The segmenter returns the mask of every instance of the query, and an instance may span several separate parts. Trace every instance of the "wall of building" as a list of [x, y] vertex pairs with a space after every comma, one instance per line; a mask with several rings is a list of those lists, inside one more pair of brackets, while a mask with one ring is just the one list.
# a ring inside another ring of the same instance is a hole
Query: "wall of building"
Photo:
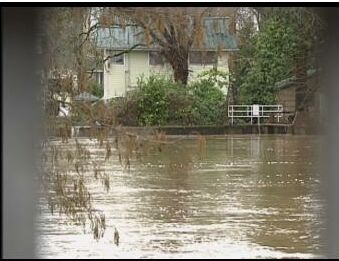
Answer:
[[149, 60], [148, 51], [133, 51], [135, 52], [130, 52], [128, 55], [128, 74], [127, 76], [129, 81], [127, 83], [128, 88], [126, 89], [129, 90], [134, 88], [137, 86], [137, 82], [138, 78], [142, 75], [144, 75], [144, 77], [148, 78], [150, 74], [149, 64]]
[[[124, 54], [124, 63], [122, 64], [116, 64], [112, 63], [110, 59], [104, 63], [104, 99], [109, 99], [115, 97], [120, 97], [125, 95], [126, 91], [126, 72], [128, 71], [127, 67], [128, 61], [129, 60], [125, 58], [128, 58], [126, 54]], [[119, 52], [114, 52], [109, 55], [113, 55], [117, 53]], [[105, 56], [108, 55], [105, 50]]]
[[285, 112], [287, 112], [294, 113], [296, 108], [295, 99], [295, 86], [289, 86], [289, 87], [279, 90], [277, 94], [277, 104], [279, 104], [283, 105], [283, 108]]
[[173, 71], [171, 66], [169, 66], [171, 65], [167, 63], [163, 65], [150, 65], [149, 70], [150, 68], [150, 75], [162, 75], [171, 78], [173, 78]]
[[[320, 79], [316, 75], [308, 78], [306, 83], [309, 91], [305, 91], [306, 101], [303, 106], [303, 110], [296, 113], [297, 108], [296, 99], [296, 85], [290, 85], [278, 91], [277, 97], [278, 103], [284, 105], [284, 112], [289, 112], [296, 115], [294, 122], [295, 133], [302, 134], [306, 133], [308, 131], [313, 132], [321, 127], [326, 118], [326, 112], [324, 104], [324, 94], [322, 93]], [[301, 132], [297, 131], [301, 129]]]
[[[104, 99], [109, 99], [115, 97], [125, 96], [126, 92], [134, 89], [137, 85], [138, 78], [142, 75], [147, 78], [151, 75], [163, 75], [169, 77], [173, 77], [173, 70], [169, 64], [159, 65], [150, 65], [149, 60], [149, 51], [133, 51], [124, 55], [124, 65], [111, 64], [109, 66], [107, 61], [104, 67]], [[189, 64], [189, 68], [192, 72], [189, 73], [188, 81], [194, 81], [201, 72], [212, 69], [214, 67], [212, 64], [208, 65]], [[228, 54], [225, 52], [221, 52], [218, 57], [217, 69], [222, 71], [229, 72], [228, 63]], [[226, 95], [227, 91], [224, 87], [223, 91]]]
[[[199, 74], [203, 72], [204, 71], [209, 70], [214, 68], [214, 65], [210, 64], [206, 65], [200, 64], [189, 64], [189, 69], [191, 72], [189, 73], [188, 82], [192, 81], [197, 80]], [[170, 65], [170, 64], [167, 63], [163, 65], [150, 65], [150, 75], [164, 75], [172, 78], [173, 76], [173, 71]], [[229, 72], [228, 60], [229, 56], [227, 52], [222, 52], [218, 57], [217, 69], [221, 71], [228, 72]], [[226, 87], [222, 90], [225, 94], [227, 93], [227, 89]]]
[[[317, 90], [312, 92], [308, 93], [308, 91], [305, 92], [305, 95], [307, 95], [307, 102], [305, 105], [305, 110], [309, 111], [316, 112], [318, 113], [320, 110], [320, 106], [321, 94], [318, 87], [319, 87], [320, 83], [319, 82], [319, 78], [315, 76], [314, 76], [307, 78], [306, 84], [308, 89], [311, 90]], [[282, 104], [284, 107], [284, 111], [291, 112], [295, 112], [297, 108], [296, 99], [296, 84], [292, 84], [288, 86], [279, 90], [277, 94], [277, 102], [278, 104]]]
[[[229, 65], [230, 57], [230, 53], [225, 52], [221, 52], [218, 58], [218, 60], [217, 69], [224, 72], [229, 73], [230, 68]], [[225, 86], [221, 89], [225, 95], [227, 94], [228, 90], [227, 86]], [[229, 77], [228, 80], [229, 82]]]

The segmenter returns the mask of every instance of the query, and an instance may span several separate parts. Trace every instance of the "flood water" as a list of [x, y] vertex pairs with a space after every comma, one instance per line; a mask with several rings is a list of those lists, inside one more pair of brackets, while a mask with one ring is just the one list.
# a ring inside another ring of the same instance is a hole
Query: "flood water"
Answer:
[[[266, 135], [243, 136], [224, 136], [207, 138], [205, 155], [197, 155], [197, 141], [193, 138], [186, 138], [179, 141], [180, 146], [164, 148], [161, 152], [151, 153], [140, 160], [133, 160], [129, 171], [122, 168], [117, 157], [113, 157], [101, 166], [110, 177], [110, 189], [107, 193], [101, 183], [93, 178], [93, 172], [89, 171], [87, 181], [92, 192], [95, 208], [105, 211], [107, 228], [103, 238], [96, 242], [90, 232], [84, 233], [82, 226], [72, 225], [63, 215], [51, 214], [42, 200], [40, 213], [37, 218], [39, 233], [37, 250], [40, 257], [47, 258], [233, 258], [282, 258], [291, 257], [310, 258], [321, 255], [322, 248], [320, 235], [322, 231], [324, 214], [320, 194], [320, 173], [316, 154], [319, 138], [312, 136]], [[93, 154], [102, 157], [104, 152], [90, 139], [80, 139], [81, 144], [87, 144]], [[179, 162], [191, 161], [190, 168], [178, 170], [169, 169], [167, 164], [172, 161]], [[113, 235], [114, 225], [120, 231], [120, 246], [113, 245]]]

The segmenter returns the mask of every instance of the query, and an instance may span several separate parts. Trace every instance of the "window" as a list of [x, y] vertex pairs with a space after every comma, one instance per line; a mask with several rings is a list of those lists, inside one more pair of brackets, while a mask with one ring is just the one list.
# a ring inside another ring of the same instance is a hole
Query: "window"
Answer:
[[112, 64], [119, 64], [123, 65], [124, 63], [124, 54], [120, 54], [122, 55], [114, 56], [112, 54], [112, 56], [111, 60]]
[[103, 85], [104, 83], [104, 73], [102, 72], [97, 72], [96, 75], [95, 79], [98, 84]]
[[195, 52], [190, 52], [190, 64], [200, 64], [198, 65], [206, 64], [204, 65], [211, 64], [215, 64], [217, 61], [217, 57], [216, 52], [210, 51], [204, 51], [206, 52], [200, 51], [193, 51]]
[[105, 74], [101, 71], [88, 71], [88, 73], [89, 79], [91, 83], [94, 83], [100, 86], [103, 86], [104, 79], [104, 75], [102, 74]]
[[103, 72], [96, 72], [95, 75], [95, 79], [96, 83], [102, 86], [103, 84]]
[[161, 52], [154, 51], [150, 51], [149, 54], [149, 59], [150, 65], [164, 65], [165, 62], [164, 59], [160, 53]]

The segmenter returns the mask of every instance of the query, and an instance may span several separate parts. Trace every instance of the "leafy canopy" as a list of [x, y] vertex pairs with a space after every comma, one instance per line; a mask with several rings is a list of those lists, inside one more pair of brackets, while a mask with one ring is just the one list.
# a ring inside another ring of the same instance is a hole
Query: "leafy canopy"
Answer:
[[247, 61], [248, 68], [244, 68], [244, 76], [240, 85], [240, 94], [242, 103], [253, 104], [257, 103], [262, 104], [271, 104], [275, 102], [276, 96], [276, 92], [275, 83], [291, 76], [293, 68], [295, 55], [298, 55], [300, 38], [296, 29], [293, 25], [289, 23], [287, 18], [279, 17], [272, 17], [266, 21], [260, 33], [254, 36], [253, 40], [253, 49], [246, 50], [251, 53], [252, 51], [253, 59], [249, 62]]

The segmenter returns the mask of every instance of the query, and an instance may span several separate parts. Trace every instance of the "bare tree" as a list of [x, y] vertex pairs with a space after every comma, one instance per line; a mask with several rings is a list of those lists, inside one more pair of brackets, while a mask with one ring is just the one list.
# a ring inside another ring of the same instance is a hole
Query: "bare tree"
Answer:
[[[205, 16], [228, 16], [233, 12], [229, 9], [221, 8], [202, 8], [180, 7], [156, 7], [152, 8], [136, 7], [134, 8], [105, 8], [100, 15], [99, 23], [101, 27], [108, 27], [118, 25], [123, 27], [129, 24], [137, 25], [143, 29], [144, 39], [144, 43], [148, 46], [155, 46], [160, 48], [160, 52], [171, 66], [174, 73], [174, 80], [186, 84], [189, 76], [188, 62], [189, 52], [193, 49], [205, 50], [206, 28], [204, 22]], [[215, 29], [218, 30], [218, 24], [216, 23]]]

